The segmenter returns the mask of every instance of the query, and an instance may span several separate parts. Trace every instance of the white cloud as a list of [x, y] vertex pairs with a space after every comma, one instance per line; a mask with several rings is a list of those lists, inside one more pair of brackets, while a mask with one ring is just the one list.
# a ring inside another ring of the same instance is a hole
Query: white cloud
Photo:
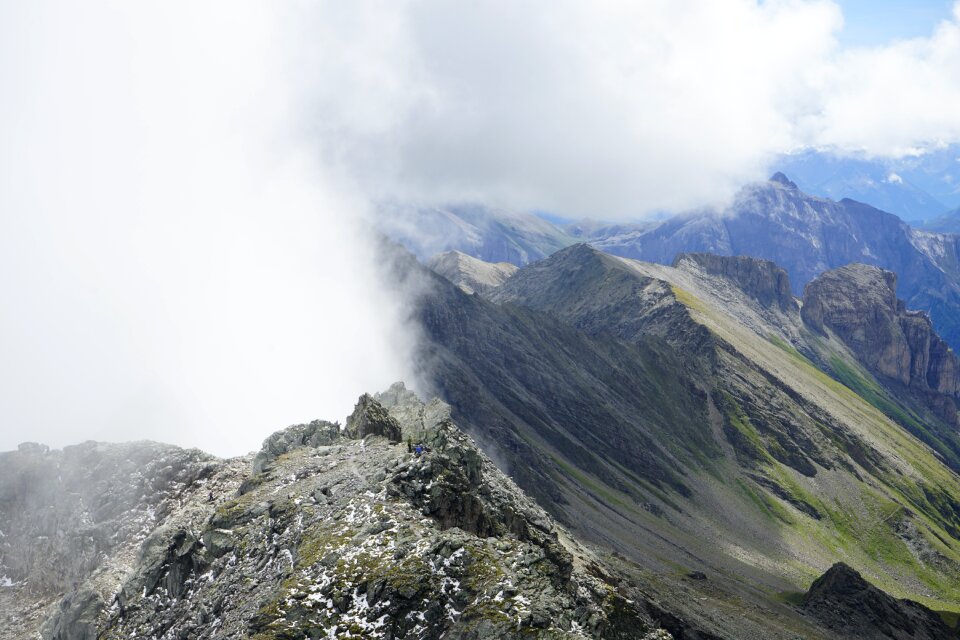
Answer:
[[547, 209], [569, 215], [631, 217], [662, 209], [680, 209], [726, 198], [743, 182], [764, 177], [775, 154], [807, 146], [832, 148], [841, 153], [900, 156], [960, 139], [960, 59], [957, 15], [939, 25], [929, 38], [897, 42], [878, 49], [840, 50], [835, 37], [844, 21], [834, 2], [807, 0], [670, 0], [578, 2], [567, 0], [517, 3], [498, 0], [470, 3], [424, 0], [416, 2], [334, 4], [305, 28], [317, 34], [319, 64], [311, 67], [318, 129], [333, 144], [331, 158], [347, 166], [371, 195], [407, 201], [477, 200], [505, 207]]
[[406, 331], [401, 303], [376, 269], [371, 243], [360, 228], [366, 205], [331, 168], [316, 165], [315, 148], [299, 146], [302, 125], [291, 67], [299, 51], [284, 45], [288, 27], [268, 3], [67, 3], [20, 3], [0, 11], [17, 42], [0, 38], [17, 56], [0, 56], [0, 137], [6, 141], [0, 150], [0, 295], [0, 451], [27, 439], [62, 445], [88, 438], [119, 440], [147, 437], [229, 454], [249, 451], [274, 429], [314, 418], [342, 419], [362, 391], [374, 391], [410, 373], [411, 335]]
[[884, 47], [858, 49], [839, 53], [827, 62], [820, 92], [821, 109], [811, 120], [813, 127], [808, 133], [810, 143], [881, 156], [899, 156], [921, 153], [926, 149], [960, 141], [960, 3], [956, 3], [952, 17], [940, 23], [929, 37], [896, 42]]
[[[370, 194], [409, 200], [477, 199], [507, 206], [545, 208], [569, 214], [633, 215], [655, 209], [691, 206], [722, 195], [761, 172], [771, 155], [793, 144], [794, 112], [806, 105], [806, 88], [818, 78], [809, 70], [832, 49], [840, 15], [836, 7], [826, 2], [769, 2], [759, 6], [750, 0], [716, 0], [582, 3], [573, 1], [456, 3], [431, 1], [389, 4], [380, 14], [355, 3], [323, 16], [318, 37], [343, 82], [327, 84], [316, 109], [319, 124], [337, 142], [337, 161], [349, 164]], [[324, 65], [315, 86], [332, 76]]]
[[0, 449], [27, 438], [54, 442], [135, 434], [235, 451], [253, 446], [267, 431], [296, 420], [343, 415], [354, 395], [409, 374], [409, 342], [400, 301], [382, 286], [358, 224], [371, 198], [423, 204], [473, 199], [490, 205], [610, 218], [697, 206], [724, 199], [745, 181], [764, 177], [775, 154], [806, 145], [892, 156], [960, 140], [960, 7], [927, 38], [844, 52], [835, 43], [843, 15], [829, 0], [482, 1], [398, 0], [296, 2], [34, 2], [0, 3], [0, 292], [6, 302], [0, 310]]

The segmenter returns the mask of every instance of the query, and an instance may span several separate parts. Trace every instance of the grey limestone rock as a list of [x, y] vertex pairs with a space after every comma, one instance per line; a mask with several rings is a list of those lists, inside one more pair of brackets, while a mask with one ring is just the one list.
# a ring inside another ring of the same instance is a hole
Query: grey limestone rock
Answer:
[[702, 253], [684, 253], [677, 256], [673, 264], [676, 266], [684, 261], [690, 261], [697, 264], [709, 274], [722, 276], [731, 280], [743, 291], [764, 306], [774, 306], [785, 312], [795, 313], [799, 311], [799, 306], [791, 291], [790, 281], [786, 271], [770, 261], [746, 256], [724, 256]]
[[294, 425], [285, 429], [275, 432], [264, 441], [261, 450], [256, 455], [253, 462], [254, 473], [260, 473], [269, 465], [271, 461], [295, 448], [304, 447], [314, 447], [331, 445], [340, 438], [340, 429], [338, 425], [320, 420], [316, 420], [307, 424]]
[[391, 442], [399, 442], [402, 438], [400, 425], [378, 401], [368, 394], [364, 394], [359, 400], [352, 414], [347, 420], [345, 436], [355, 439], [362, 439], [370, 435], [385, 437]]
[[904, 385], [955, 397], [960, 393], [960, 364], [949, 346], [937, 335], [928, 317], [920, 312], [909, 311], [896, 295], [897, 277], [894, 273], [864, 264], [851, 264], [823, 274], [805, 287], [802, 317], [808, 326], [822, 333], [828, 328], [840, 337], [870, 370], [882, 376], [896, 380]]
[[[64, 600], [46, 624], [44, 640], [78, 640], [135, 638], [280, 638], [302, 640], [324, 637], [434, 640], [502, 638], [611, 639], [641, 638], [657, 629], [643, 606], [618, 592], [618, 581], [584, 548], [562, 533], [550, 517], [515, 485], [451, 421], [442, 403], [424, 404], [399, 384], [379, 396], [404, 418], [404, 428], [416, 428], [430, 448], [419, 457], [386, 438], [340, 439], [333, 445], [310, 446], [312, 430], [294, 426], [267, 439], [275, 456], [256, 475], [243, 458], [234, 467], [247, 477], [245, 493], [220, 493], [212, 504], [204, 492], [192, 492], [143, 541], [112, 601], [82, 588]], [[400, 432], [400, 423], [372, 396], [363, 396], [350, 423], [358, 436]]]
[[61, 602], [57, 611], [44, 625], [41, 633], [43, 640], [97, 640], [99, 618], [104, 607], [104, 602], [99, 594], [91, 590], [82, 590], [65, 597]]

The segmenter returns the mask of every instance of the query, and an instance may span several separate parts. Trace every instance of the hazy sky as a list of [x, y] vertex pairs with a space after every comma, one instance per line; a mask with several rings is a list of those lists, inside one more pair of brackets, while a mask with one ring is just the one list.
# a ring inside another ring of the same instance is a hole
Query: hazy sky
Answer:
[[265, 435], [294, 421], [343, 418], [358, 394], [413, 375], [410, 355], [415, 339], [404, 320], [404, 302], [381, 272], [362, 228], [379, 198], [424, 203], [469, 199], [504, 206], [613, 218], [718, 202], [742, 183], [765, 176], [774, 154], [810, 145], [875, 155], [901, 155], [960, 140], [960, 5], [776, 0], [513, 1], [228, 2], [0, 0], [0, 343], [0, 451], [27, 439], [61, 445], [85, 439], [153, 438], [230, 454], [254, 449]]

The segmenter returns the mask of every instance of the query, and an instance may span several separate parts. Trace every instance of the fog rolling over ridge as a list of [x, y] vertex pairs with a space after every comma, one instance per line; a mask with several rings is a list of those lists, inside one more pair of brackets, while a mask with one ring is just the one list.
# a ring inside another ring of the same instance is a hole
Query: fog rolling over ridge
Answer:
[[0, 102], [0, 208], [3, 224], [0, 242], [0, 451], [30, 439], [59, 447], [89, 439], [120, 441], [146, 438], [204, 449], [220, 455], [248, 452], [277, 427], [321, 417], [343, 420], [358, 393], [401, 379], [414, 380], [401, 296], [380, 268], [365, 220], [367, 202], [316, 161], [316, 148], [299, 142], [308, 138], [293, 70], [298, 52], [285, 46], [286, 18], [260, 4], [183, 6], [40, 4], [0, 9], [5, 55], [0, 58], [0, 81], [8, 98]]
[[[960, 236], [960, 79], [960, 0], [913, 3], [843, 0], [476, 0], [234, 1], [0, 0], [0, 640], [234, 639], [269, 640], [958, 640], [960, 629]], [[881, 38], [850, 37], [853, 30], [887, 25]]]
[[[492, 1], [464, 7], [441, 2], [205, 3], [122, 4], [107, 1], [78, 5], [52, 1], [0, 4], [0, 221], [0, 336], [0, 450], [29, 438], [59, 445], [88, 438], [119, 440], [147, 437], [229, 454], [247, 450], [280, 424], [346, 415], [348, 398], [402, 378], [417, 386], [405, 297], [388, 280], [363, 225], [405, 227], [382, 213], [471, 202], [506, 210], [546, 209], [559, 215], [626, 220], [728, 201], [740, 185], [767, 176], [776, 155], [807, 147], [899, 158], [960, 140], [960, 92], [953, 80], [960, 65], [960, 4], [931, 27], [927, 36], [861, 50], [839, 46], [844, 7], [834, 2], [716, 1], [605, 3], [595, 12], [576, 2], [536, 2], [520, 8]], [[558, 238], [539, 230], [536, 244], [509, 248], [525, 260], [562, 247]], [[876, 99], [890, 86], [900, 87], [901, 102]], [[466, 244], [474, 243], [473, 228], [460, 228]]]

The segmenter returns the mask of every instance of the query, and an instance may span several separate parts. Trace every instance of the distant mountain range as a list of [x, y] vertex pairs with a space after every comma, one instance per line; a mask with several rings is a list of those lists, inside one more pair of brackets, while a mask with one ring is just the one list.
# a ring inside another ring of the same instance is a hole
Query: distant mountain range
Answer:
[[960, 145], [950, 145], [924, 154], [896, 159], [886, 159], [843, 156], [824, 151], [807, 150], [802, 152], [782, 156], [775, 161], [778, 169], [790, 176], [804, 192], [838, 200], [848, 198], [867, 203], [894, 214], [917, 226], [923, 226], [960, 205]]
[[505, 262], [521, 265], [540, 259], [574, 242], [563, 229], [539, 216], [472, 205], [461, 205], [440, 208], [386, 207], [378, 219], [378, 230], [402, 244], [423, 261], [443, 252], [457, 250], [487, 262]]
[[[898, 273], [898, 294], [910, 308], [928, 312], [938, 332], [955, 348], [960, 348], [960, 236], [915, 229], [894, 215], [850, 199], [835, 201], [805, 193], [783, 173], [777, 173], [769, 181], [745, 186], [726, 209], [700, 209], [655, 223], [619, 224], [579, 223], [556, 225], [531, 214], [504, 213], [478, 207], [420, 212], [409, 229], [423, 224], [428, 231], [446, 225], [465, 231], [434, 243], [414, 242], [411, 249], [423, 259], [453, 248], [486, 261], [525, 265], [568, 245], [584, 241], [610, 254], [670, 265], [679, 253], [692, 252], [750, 256], [773, 260], [787, 271], [796, 294], [801, 294], [805, 285], [824, 271], [855, 262], [875, 265]], [[403, 244], [413, 233], [391, 234]]]
[[960, 233], [960, 207], [954, 210], [928, 221], [924, 226], [924, 228], [931, 231], [946, 233]]

